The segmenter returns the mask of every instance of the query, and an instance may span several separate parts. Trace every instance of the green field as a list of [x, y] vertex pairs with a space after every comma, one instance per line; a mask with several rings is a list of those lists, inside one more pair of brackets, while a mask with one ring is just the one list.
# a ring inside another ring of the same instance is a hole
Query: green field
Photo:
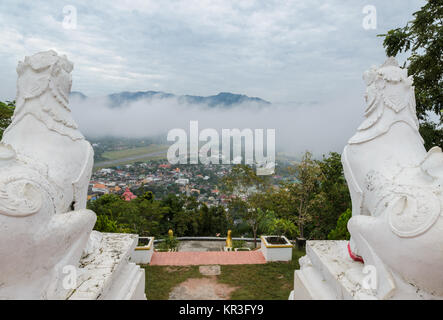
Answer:
[[134, 148], [115, 151], [104, 152], [102, 156], [107, 159], [112, 160], [122, 159], [124, 158], [146, 154], [160, 151], [167, 150], [169, 146], [167, 145], [163, 145], [151, 144], [151, 145], [144, 147], [138, 147]]
[[[111, 151], [104, 152], [101, 156], [107, 160], [100, 161], [94, 164], [95, 169], [106, 167], [117, 166], [129, 164], [137, 162], [143, 162], [155, 160], [166, 160], [167, 149], [171, 146], [162, 144], [150, 144], [152, 145], [141, 147], [135, 147], [121, 150]], [[290, 156], [280, 152], [276, 154], [276, 159], [279, 161], [286, 161], [293, 162], [294, 158]]]
[[[299, 268], [298, 259], [306, 253], [293, 248], [293, 254], [292, 261], [288, 262], [273, 262], [264, 264], [252, 265], [221, 265], [221, 274], [216, 277], [218, 283], [226, 284], [238, 288], [231, 294], [231, 300], [287, 300], [294, 285], [294, 271]], [[148, 300], [164, 300], [168, 299], [170, 293], [173, 288], [188, 279], [192, 279], [206, 277], [199, 273], [198, 266], [179, 267], [159, 266], [149, 266], [144, 266], [146, 273], [146, 293]]]
[[138, 147], [121, 150], [105, 152], [102, 155], [102, 157], [108, 160], [97, 162], [94, 166], [96, 169], [106, 167], [117, 166], [139, 162], [143, 162], [155, 160], [159, 160], [166, 159], [167, 148], [170, 146], [166, 145], [159, 145], [154, 144], [144, 147]]
[[144, 266], [146, 275], [145, 278], [145, 291], [148, 300], [168, 300], [169, 294], [172, 288], [190, 278], [200, 278], [204, 276], [200, 274], [198, 266], [148, 266]]

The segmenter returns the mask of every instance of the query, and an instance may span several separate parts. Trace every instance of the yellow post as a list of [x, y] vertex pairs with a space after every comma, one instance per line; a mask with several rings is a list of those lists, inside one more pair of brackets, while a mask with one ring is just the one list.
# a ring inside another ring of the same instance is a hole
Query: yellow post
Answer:
[[226, 242], [226, 247], [232, 248], [232, 241], [231, 230], [228, 230]]
[[171, 230], [170, 228], [168, 232], [169, 238], [172, 238], [173, 237], [173, 233], [172, 228]]

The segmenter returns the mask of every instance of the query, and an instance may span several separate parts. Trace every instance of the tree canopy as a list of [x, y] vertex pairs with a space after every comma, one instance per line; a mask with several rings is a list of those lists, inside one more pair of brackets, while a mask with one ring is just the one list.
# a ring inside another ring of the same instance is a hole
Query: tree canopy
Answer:
[[[402, 52], [410, 52], [407, 66], [409, 75], [413, 76], [417, 107], [417, 115], [421, 122], [422, 126], [420, 132], [425, 140], [425, 146], [429, 149], [430, 146], [435, 145], [442, 146], [443, 139], [441, 125], [443, 121], [443, 0], [428, 0], [426, 4], [418, 11], [413, 14], [413, 20], [407, 23], [406, 26], [390, 30], [385, 34], [380, 34], [384, 39], [383, 45], [388, 56], [395, 56]], [[439, 119], [439, 123], [435, 124], [429, 121], [428, 112], [435, 113]]]
[[15, 106], [15, 101], [10, 102], [12, 101], [2, 102], [0, 100], [0, 139], [2, 138], [4, 130], [8, 127], [11, 122], [11, 118], [14, 112]]

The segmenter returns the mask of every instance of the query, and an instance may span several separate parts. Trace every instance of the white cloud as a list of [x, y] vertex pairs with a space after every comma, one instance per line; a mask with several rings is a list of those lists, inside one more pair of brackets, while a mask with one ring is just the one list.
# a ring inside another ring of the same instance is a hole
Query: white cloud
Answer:
[[[109, 108], [107, 98], [97, 98], [84, 101], [76, 98], [71, 100], [71, 109], [81, 131], [91, 137], [115, 136], [136, 137], [146, 137], [159, 136], [165, 139], [169, 130], [177, 128], [184, 129], [189, 135], [189, 122], [198, 120], [200, 131], [206, 128], [215, 128], [221, 135], [221, 129], [276, 129], [276, 149], [290, 154], [297, 155], [307, 150], [319, 155], [334, 151], [341, 151], [360, 121], [363, 109], [363, 98], [359, 106], [355, 106], [348, 102], [356, 97], [349, 96], [338, 100], [316, 105], [306, 105], [280, 104], [258, 108], [249, 104], [240, 105], [234, 108], [213, 108], [202, 105], [191, 105], [180, 103], [174, 98], [141, 100], [134, 102], [123, 108]], [[344, 121], [347, 125], [343, 126]]]
[[[211, 0], [169, 0], [93, 1], [80, 0], [69, 3], [77, 8], [78, 25], [76, 30], [62, 29], [64, 3], [57, 1], [28, 1], [4, 0], [0, 5], [0, 13], [1, 69], [14, 70], [17, 58], [51, 48], [66, 54], [75, 64], [74, 89], [92, 95], [127, 90], [148, 90], [155, 86], [163, 90], [181, 94], [188, 93], [206, 95], [224, 91], [240, 92], [274, 101], [330, 99], [331, 90], [320, 97], [314, 87], [327, 87], [333, 78], [336, 86], [344, 89], [352, 83], [355, 91], [361, 89], [361, 84], [355, 84], [363, 69], [375, 62], [380, 63], [384, 54], [380, 38], [375, 37], [389, 28], [403, 25], [424, 1], [398, 0], [387, 2], [379, 0], [372, 1], [378, 12], [379, 29], [372, 32], [364, 31], [361, 26], [363, 15], [361, 11], [366, 1], [319, 0], [291, 1], [263, 0], [259, 1]], [[1, 79], [0, 99], [13, 96], [12, 86], [3, 83], [12, 80], [9, 76]], [[340, 81], [344, 74], [349, 75], [352, 79]], [[97, 67], [101, 72], [90, 72]], [[314, 79], [324, 80], [314, 84]]]
[[[74, 62], [73, 89], [91, 96], [98, 96], [122, 91], [157, 90], [179, 94], [210, 95], [226, 91], [260, 97], [276, 104], [289, 105], [317, 100], [324, 109], [305, 107], [286, 114], [286, 118], [314, 117], [317, 124], [327, 122], [331, 114], [352, 114], [361, 105], [364, 87], [361, 77], [363, 71], [373, 64], [381, 64], [385, 58], [381, 38], [376, 35], [403, 25], [412, 18], [412, 14], [424, 4], [424, 0], [372, 0], [378, 11], [378, 29], [367, 31], [362, 28], [362, 8], [369, 3], [365, 0], [317, 0], [291, 1], [269, 0], [155, 0], [101, 1], [73, 0], [69, 3], [77, 8], [78, 23], [76, 30], [66, 30], [62, 28], [64, 2], [53, 0], [29, 1], [1, 0], [0, 8], [0, 100], [15, 98], [16, 62], [38, 51], [53, 49], [68, 56]], [[101, 115], [91, 105], [86, 114], [91, 117]], [[174, 119], [175, 113], [162, 115], [165, 121]], [[265, 119], [272, 123], [273, 116], [266, 114]], [[333, 130], [340, 130], [333, 126], [325, 126]], [[165, 110], [179, 112], [171, 107]], [[303, 128], [303, 120], [298, 125]]]

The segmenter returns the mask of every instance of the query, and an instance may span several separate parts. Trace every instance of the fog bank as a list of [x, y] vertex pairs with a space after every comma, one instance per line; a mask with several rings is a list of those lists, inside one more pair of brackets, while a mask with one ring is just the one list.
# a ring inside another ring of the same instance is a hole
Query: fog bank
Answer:
[[106, 98], [93, 98], [83, 99], [75, 97], [71, 97], [71, 109], [81, 131], [86, 135], [92, 137], [112, 136], [116, 137], [143, 138], [162, 135], [166, 138], [168, 131], [175, 128], [182, 128], [189, 133], [189, 123], [192, 119], [198, 121], [200, 131], [206, 128], [215, 128], [221, 136], [221, 129], [276, 129], [276, 150], [293, 155], [299, 155], [307, 150], [319, 155], [333, 151], [341, 152], [347, 141], [354, 132], [362, 119], [364, 106], [363, 98], [357, 94], [353, 96], [347, 95], [328, 102], [311, 105], [275, 104], [260, 107], [256, 105], [243, 104], [228, 108], [180, 103], [176, 98], [148, 99], [136, 101], [120, 108], [109, 108], [110, 101]]

